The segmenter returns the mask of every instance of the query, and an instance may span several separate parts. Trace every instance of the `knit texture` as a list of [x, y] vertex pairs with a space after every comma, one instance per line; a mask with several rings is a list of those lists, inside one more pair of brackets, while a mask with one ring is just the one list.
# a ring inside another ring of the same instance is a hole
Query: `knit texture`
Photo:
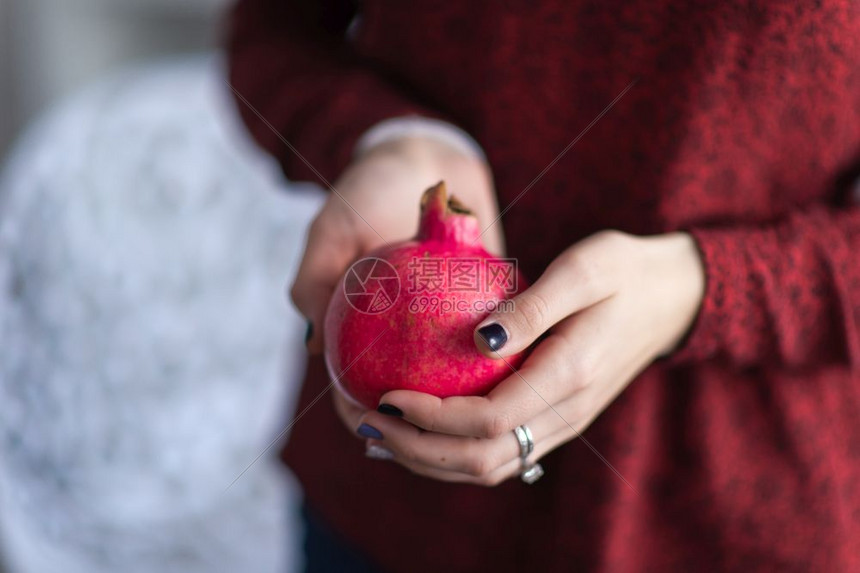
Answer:
[[[572, 441], [543, 459], [548, 475], [531, 488], [514, 481], [493, 489], [438, 483], [411, 475], [397, 466], [363, 459], [363, 446], [341, 426], [328, 402], [317, 404], [295, 427], [285, 457], [303, 482], [308, 498], [332, 524], [390, 571], [655, 570], [850, 570], [860, 567], [860, 385], [860, 268], [854, 256], [860, 246], [860, 214], [849, 193], [860, 159], [860, 4], [836, 0], [801, 3], [732, 0], [694, 3], [636, 0], [622, 3], [582, 1], [364, 2], [348, 40], [344, 34], [356, 11], [349, 1], [243, 0], [235, 13], [231, 45], [234, 84], [319, 171], [335, 176], [346, 163], [357, 136], [383, 118], [415, 113], [444, 118], [471, 133], [488, 154], [502, 207], [515, 203], [503, 218], [510, 252], [533, 280], [562, 249], [597, 230], [614, 228], [641, 235], [688, 229], [698, 242], [707, 272], [707, 289], [698, 319], [677, 355], [649, 367], [584, 434], [639, 493], [634, 493], [581, 442]], [[280, 159], [289, 178], [308, 177], [307, 169], [246, 109], [246, 123], [262, 144]], [[519, 194], [634, 79], [638, 83], [521, 198]], [[328, 384], [320, 362], [311, 364], [302, 400], [307, 403]]]

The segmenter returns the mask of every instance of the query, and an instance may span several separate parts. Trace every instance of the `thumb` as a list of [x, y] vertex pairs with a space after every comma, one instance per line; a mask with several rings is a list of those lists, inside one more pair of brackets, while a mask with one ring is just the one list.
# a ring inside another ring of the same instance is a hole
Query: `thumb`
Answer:
[[598, 284], [602, 282], [587, 274], [577, 272], [576, 265], [568, 264], [558, 258], [533, 285], [511, 299], [512, 304], [501, 307], [481, 321], [474, 331], [475, 344], [482, 353], [490, 358], [507, 357], [523, 351], [554, 325], [572, 314], [599, 302], [611, 294]]
[[344, 227], [323, 211], [310, 226], [304, 253], [294, 282], [290, 290], [290, 296], [299, 311], [308, 321], [307, 340], [308, 351], [312, 354], [321, 353], [323, 346], [323, 325], [325, 313], [332, 293], [349, 265], [359, 254], [358, 240], [345, 231]]

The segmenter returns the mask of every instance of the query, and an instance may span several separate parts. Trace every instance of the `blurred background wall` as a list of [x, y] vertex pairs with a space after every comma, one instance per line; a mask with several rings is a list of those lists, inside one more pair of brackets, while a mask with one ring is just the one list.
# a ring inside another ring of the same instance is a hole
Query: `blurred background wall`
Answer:
[[16, 134], [41, 110], [61, 96], [126, 63], [171, 54], [194, 52], [217, 46], [223, 11], [231, 4], [229, 0], [0, 0], [0, 157], [4, 156]]
[[[232, 112], [232, 103], [214, 67], [203, 63], [204, 58], [168, 58], [218, 49], [224, 14], [233, 0], [0, 0], [0, 196], [14, 198], [0, 210], [0, 239], [4, 221], [13, 221], [15, 213], [30, 213], [31, 219], [22, 219], [18, 228], [32, 229], [46, 253], [28, 247], [16, 249], [48, 265], [54, 260], [48, 255], [72, 243], [76, 264], [62, 266], [64, 276], [81, 276], [89, 291], [95, 285], [117, 291], [105, 281], [92, 281], [85, 272], [106, 269], [105, 247], [138, 241], [170, 255], [180, 243], [194, 249], [206, 242], [218, 256], [200, 258], [200, 265], [156, 265], [158, 273], [139, 264], [116, 264], [127, 284], [135, 284], [145, 280], [174, 276], [179, 271], [200, 275], [194, 284], [209, 284], [208, 279], [234, 262], [212, 239], [228, 236], [242, 205], [273, 216], [271, 225], [254, 225], [255, 233], [248, 233], [241, 219], [241, 236], [255, 235], [273, 262], [267, 272], [229, 273], [243, 277], [241, 284], [263, 285], [266, 296], [252, 297], [267, 305], [266, 316], [277, 317], [279, 331], [263, 338], [262, 352], [283, 366], [284, 380], [275, 375], [266, 378], [250, 373], [257, 386], [234, 384], [228, 388], [256, 388], [255, 392], [242, 391], [246, 406], [258, 414], [267, 405], [278, 418], [286, 408], [278, 399], [260, 402], [261, 388], [276, 387], [296, 388], [305, 361], [301, 338], [306, 324], [283, 302], [283, 286], [297, 263], [305, 227], [322, 197], [299, 193], [294, 184], [288, 194], [278, 166], [253, 147]], [[190, 455], [208, 448], [209, 458], [229, 464], [227, 470], [212, 473], [220, 489], [225, 476], [233, 476], [261, 451], [260, 433], [269, 441], [273, 432], [266, 429], [244, 432], [219, 426], [219, 432], [207, 432], [205, 425], [193, 423], [190, 427], [213, 437], [213, 442], [193, 439], [194, 434], [177, 432], [176, 451]], [[113, 556], [120, 561], [138, 553], [151, 561], [138, 560], [137, 569], [115, 568], [106, 570], [169, 571], [163, 567], [146, 567], [159, 560], [158, 547], [181, 550], [178, 558], [165, 551], [162, 561], [181, 568], [182, 573], [202, 570], [208, 573], [216, 569], [185, 566], [190, 557], [173, 541], [175, 530], [151, 527], [154, 539], [139, 539], [109, 519], [99, 524], [129, 543], [126, 551], [95, 528], [81, 528], [83, 534], [92, 535], [95, 557], [104, 558], [100, 543], [118, 547]], [[206, 546], [231, 526], [229, 518], [243, 513], [227, 505], [234, 497], [219, 495], [223, 508], [214, 502], [209, 513], [196, 509], [200, 523], [175, 520], [177, 531], [187, 533], [189, 547]], [[66, 96], [131, 64], [161, 59], [162, 72], [144, 71], [106, 83], [94, 93], [111, 96], [93, 98], [88, 102]], [[204, 408], [227, 404], [241, 430], [249, 417], [234, 393], [225, 398], [217, 392], [210, 392]], [[120, 220], [119, 228], [101, 232], [91, 220], [102, 198]], [[253, 475], [265, 480], [261, 461], [233, 490], [237, 500], [247, 488], [257, 501], [269, 502], [269, 491], [254, 492]], [[175, 406], [175, 410], [160, 408], [178, 419], [196, 421], [188, 408], [202, 402], [196, 398], [183, 401], [165, 397], [165, 405]], [[199, 318], [218, 317], [223, 304], [217, 301], [206, 306], [207, 296], [220, 292], [221, 282], [218, 288], [199, 293]], [[47, 129], [31, 133], [5, 167], [16, 139], [36, 117], [48, 118]], [[106, 100], [116, 104], [108, 118], [97, 125], [67, 118], [88, 118], [93, 107], [101, 118], [104, 110], [97, 106]], [[147, 377], [120, 376], [114, 381], [126, 391], [146, 389]], [[113, 153], [111, 138], [128, 126], [139, 136], [123, 142], [122, 153]], [[172, 143], [153, 158], [146, 156], [147, 141], [161, 137]], [[166, 306], [175, 302], [172, 293], [154, 290], [149, 304]], [[74, 384], [39, 385], [41, 396], [58, 399], [57, 389]], [[0, 295], [0, 350], [8, 346], [4, 329], [4, 298]], [[215, 168], [188, 168], [195, 160], [220, 157]], [[125, 437], [136, 432], [149, 439], [155, 435], [142, 425], [129, 425]], [[141, 322], [141, 335], [134, 340], [143, 344], [153, 332], [152, 324]], [[200, 228], [221, 225], [223, 233], [210, 233], [210, 240], [202, 242]], [[158, 487], [165, 481], [153, 474], [136, 485]], [[0, 503], [0, 528], [14, 521], [7, 517], [9, 505]], [[0, 271], [7, 254], [17, 252], [0, 240]], [[287, 545], [289, 536], [270, 527], [279, 547]], [[172, 233], [160, 233], [150, 238], [147, 224], [163, 230], [169, 223]], [[0, 569], [13, 552], [0, 545]], [[78, 550], [82, 559], [91, 555], [72, 543], [57, 550]], [[284, 235], [269, 241], [262, 233], [265, 227]], [[65, 296], [64, 285], [57, 283], [44, 290]], [[287, 511], [287, 503], [275, 503], [278, 521]], [[21, 183], [4, 187], [4, 173], [18, 174], [7, 181]], [[0, 534], [0, 541], [12, 537], [8, 525]], [[242, 250], [235, 248], [235, 259], [248, 261]], [[145, 221], [141, 218], [156, 213], [162, 221]], [[151, 209], [140, 209], [139, 198], [146, 198]], [[64, 101], [65, 105], [46, 116], [45, 111]], [[47, 573], [45, 568], [29, 567], [26, 572]], [[185, 480], [202, 492], [196, 477]], [[189, 390], [189, 377], [175, 377]], [[111, 153], [94, 153], [91, 143]], [[39, 527], [49, 521], [48, 517], [33, 520]], [[101, 297], [101, 307], [108, 310], [109, 298]], [[221, 334], [237, 331], [233, 322]], [[59, 333], [73, 339], [71, 327]], [[0, 272], [0, 294], [7, 291]], [[170, 188], [169, 201], [158, 193]], [[39, 207], [12, 209], [18, 203]], [[60, 424], [45, 424], [46, 429], [58, 430]], [[173, 359], [173, 354], [160, 357], [163, 363]], [[218, 422], [207, 409], [205, 419]], [[227, 443], [226, 436], [239, 444], [234, 448]], [[63, 199], [74, 195], [76, 201], [65, 204]], [[60, 382], [84, 380], [72, 380], [71, 373]], [[252, 529], [245, 527], [238, 533], [247, 534]], [[197, 127], [189, 131], [183, 121]], [[207, 340], [222, 340], [217, 336], [207, 336]], [[247, 327], [256, 334], [256, 323]], [[4, 364], [4, 355], [0, 352], [0, 367]], [[34, 534], [28, 541], [41, 541]], [[100, 478], [96, 471], [87, 477]], [[268, 246], [279, 245], [276, 253]], [[242, 570], [264, 571], [259, 567]], [[0, 478], [0, 494], [5, 492]], [[210, 522], [225, 527], [209, 527]], [[185, 435], [193, 437], [182, 444]], [[283, 529], [290, 529], [284, 518]], [[63, 518], [61, 506], [56, 513]], [[154, 107], [147, 102], [154, 97]]]

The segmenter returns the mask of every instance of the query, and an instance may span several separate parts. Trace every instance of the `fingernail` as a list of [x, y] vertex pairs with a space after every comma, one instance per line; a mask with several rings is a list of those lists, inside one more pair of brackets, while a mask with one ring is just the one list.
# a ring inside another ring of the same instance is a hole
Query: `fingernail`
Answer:
[[383, 403], [378, 406], [377, 411], [383, 414], [396, 417], [403, 417], [403, 412], [398, 408], [390, 404]]
[[313, 326], [312, 322], [308, 322], [305, 337], [305, 345], [309, 342], [313, 335]]
[[367, 438], [381, 440], [383, 439], [383, 435], [379, 430], [372, 426], [364, 423], [362, 423], [357, 430], [358, 435]]
[[481, 328], [477, 331], [478, 334], [484, 342], [491, 350], [496, 351], [500, 350], [506, 343], [508, 338], [504, 328], [498, 323], [491, 323]]
[[381, 446], [377, 445], [369, 445], [366, 450], [366, 457], [371, 459], [382, 460], [390, 460], [394, 458], [393, 452]]

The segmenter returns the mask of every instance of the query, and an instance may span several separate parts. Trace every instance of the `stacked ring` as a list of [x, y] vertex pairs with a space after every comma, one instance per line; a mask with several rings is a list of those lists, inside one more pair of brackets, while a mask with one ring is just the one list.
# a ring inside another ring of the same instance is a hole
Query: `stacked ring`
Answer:
[[512, 430], [520, 446], [520, 456], [522, 468], [520, 475], [522, 481], [530, 485], [534, 483], [544, 475], [544, 471], [542, 467], [539, 463], [529, 463], [528, 456], [532, 454], [534, 450], [534, 440], [531, 430], [525, 425], [521, 425]]

